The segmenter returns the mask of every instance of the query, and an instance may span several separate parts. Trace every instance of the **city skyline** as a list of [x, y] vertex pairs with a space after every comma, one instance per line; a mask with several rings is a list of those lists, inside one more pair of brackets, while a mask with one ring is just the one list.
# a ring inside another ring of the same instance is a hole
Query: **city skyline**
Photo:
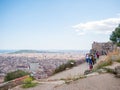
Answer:
[[21, 50], [19, 49], [46, 50], [87, 50], [91, 48], [91, 44], [95, 41], [100, 42], [105, 42], [109, 41], [109, 39], [110, 35], [115, 28], [120, 24], [120, 7], [119, 5], [120, 1], [118, 0], [102, 0], [98, 1], [94, 0], [0, 0], [0, 49], [14, 49]]

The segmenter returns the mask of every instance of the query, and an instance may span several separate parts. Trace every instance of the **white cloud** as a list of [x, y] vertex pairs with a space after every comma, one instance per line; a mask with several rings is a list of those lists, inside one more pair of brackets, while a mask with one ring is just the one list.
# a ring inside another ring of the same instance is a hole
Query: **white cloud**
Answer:
[[81, 23], [73, 26], [73, 27], [75, 30], [79, 35], [84, 35], [87, 31], [89, 33], [90, 32], [100, 34], [110, 34], [118, 25], [119, 23], [120, 25], [120, 17], [116, 18], [110, 18], [102, 20], [96, 21], [92, 21], [84, 23]]

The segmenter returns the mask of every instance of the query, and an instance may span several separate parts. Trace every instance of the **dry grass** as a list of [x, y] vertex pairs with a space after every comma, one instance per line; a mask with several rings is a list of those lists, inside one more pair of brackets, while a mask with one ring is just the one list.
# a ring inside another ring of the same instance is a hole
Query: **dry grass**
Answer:
[[112, 64], [112, 61], [110, 60], [105, 60], [107, 61], [102, 61], [98, 64], [97, 65], [95, 68], [95, 70], [98, 69], [100, 69], [104, 67]]
[[118, 50], [114, 50], [114, 51], [108, 54], [108, 59], [114, 61], [120, 62], [120, 51]]
[[94, 67], [93, 71], [97, 71], [95, 70], [100, 69], [104, 67], [112, 64], [114, 60], [115, 61], [120, 62], [120, 53], [118, 49], [114, 50], [113, 52], [109, 52], [107, 56], [103, 58], [105, 59], [101, 60], [100, 59], [100, 63], [99, 61], [95, 67]]
[[119, 56], [120, 54], [120, 52], [117, 50], [112, 51], [114, 52], [109, 52], [106, 58], [106, 60], [113, 60], [113, 56]]

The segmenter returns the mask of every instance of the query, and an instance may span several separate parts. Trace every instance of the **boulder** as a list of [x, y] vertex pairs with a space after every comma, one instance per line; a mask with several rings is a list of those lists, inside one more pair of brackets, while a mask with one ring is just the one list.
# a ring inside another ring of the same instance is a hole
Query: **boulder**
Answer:
[[115, 70], [114, 70], [116, 77], [120, 78], [120, 66], [115, 67]]

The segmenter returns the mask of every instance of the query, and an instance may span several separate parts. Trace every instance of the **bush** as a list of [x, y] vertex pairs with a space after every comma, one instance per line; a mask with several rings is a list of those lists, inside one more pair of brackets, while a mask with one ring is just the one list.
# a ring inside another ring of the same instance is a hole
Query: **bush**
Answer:
[[24, 83], [22, 87], [24, 88], [28, 88], [33, 87], [37, 85], [37, 83], [33, 83], [32, 81], [34, 80], [30, 77], [27, 78], [23, 81]]
[[71, 60], [67, 62], [66, 65], [67, 68], [72, 68], [70, 67], [76, 66], [76, 62], [73, 60]]
[[108, 61], [103, 61], [96, 66], [97, 69], [100, 69], [104, 67], [112, 64], [112, 61], [110, 60], [106, 60]]
[[31, 83], [33, 79], [30, 77], [27, 78], [23, 80], [25, 81], [23, 81], [25, 85], [26, 84], [31, 84]]
[[26, 88], [34, 87], [38, 84], [36, 83], [32, 83], [30, 84], [25, 84], [21, 87]]
[[116, 61], [120, 63], [120, 59], [118, 60]]
[[62, 71], [66, 70], [66, 68], [70, 68], [74, 66], [76, 66], [76, 62], [74, 60], [70, 60], [65, 64], [63, 64], [59, 66], [59, 67], [55, 69], [54, 74]]
[[5, 82], [8, 81], [21, 77], [27, 75], [28, 75], [30, 74], [21, 70], [18, 70], [13, 72], [7, 73], [7, 74], [4, 79]]

